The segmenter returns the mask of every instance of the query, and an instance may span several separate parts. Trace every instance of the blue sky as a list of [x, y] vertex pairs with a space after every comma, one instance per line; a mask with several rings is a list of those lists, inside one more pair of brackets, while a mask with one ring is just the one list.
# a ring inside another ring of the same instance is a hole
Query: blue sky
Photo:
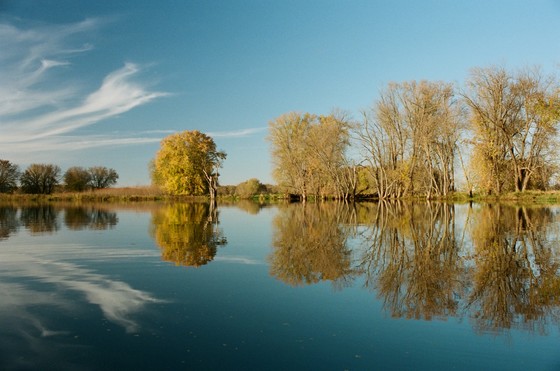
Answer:
[[221, 184], [237, 184], [254, 176], [264, 182], [272, 182], [267, 123], [285, 112], [296, 111], [327, 114], [334, 108], [346, 110], [356, 117], [376, 100], [379, 92], [388, 82], [424, 79], [463, 83], [471, 68], [501, 65], [511, 69], [537, 64], [547, 71], [556, 73], [560, 64], [560, 0], [505, 1], [380, 1], [246, 0], [242, 1], [136, 0], [0, 0], [0, 158], [12, 161], [23, 169], [31, 163], [55, 163], [65, 171], [68, 167], [101, 165], [113, 168], [120, 174], [119, 186], [149, 185], [148, 163], [158, 150], [160, 140], [171, 133], [196, 129], [213, 136], [219, 148], [227, 152], [221, 179]]

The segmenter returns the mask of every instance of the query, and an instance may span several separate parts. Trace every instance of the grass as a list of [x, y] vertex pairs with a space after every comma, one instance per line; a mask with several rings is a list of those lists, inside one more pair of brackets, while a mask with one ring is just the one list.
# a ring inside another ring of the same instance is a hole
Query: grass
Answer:
[[[80, 192], [58, 192], [48, 195], [36, 195], [16, 193], [12, 194], [0, 194], [0, 201], [9, 202], [93, 202], [126, 203], [148, 201], [205, 201], [209, 198], [205, 196], [174, 196], [166, 194], [157, 187], [153, 186], [109, 188], [99, 190]], [[560, 204], [560, 191], [527, 191], [523, 192], [513, 192], [497, 196], [476, 194], [472, 196], [465, 192], [454, 192], [444, 199], [436, 199], [433, 201], [443, 201], [459, 203], [471, 202], [511, 202], [525, 204], [549, 205]], [[283, 194], [260, 194], [248, 200], [260, 203], [276, 202], [286, 200]], [[226, 202], [237, 202], [240, 198], [229, 195], [224, 195], [218, 198]], [[426, 199], [418, 196], [418, 201]]]
[[80, 192], [57, 192], [47, 195], [23, 194], [18, 193], [12, 194], [0, 194], [0, 201], [35, 202], [116, 202], [120, 203], [127, 202], [152, 201], [187, 200], [202, 200], [206, 197], [197, 197], [173, 196], [167, 195], [158, 188], [151, 186], [143, 187], [131, 187], [111, 188]]

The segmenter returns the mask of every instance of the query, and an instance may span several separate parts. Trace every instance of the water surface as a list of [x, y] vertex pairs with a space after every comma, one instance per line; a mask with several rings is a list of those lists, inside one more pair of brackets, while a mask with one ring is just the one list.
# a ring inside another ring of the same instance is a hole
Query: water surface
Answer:
[[214, 369], [345, 370], [376, 369], [513, 369], [550, 370], [560, 368], [559, 344], [560, 298], [558, 208], [535, 208], [501, 205], [387, 204], [346, 205], [337, 203], [267, 206], [248, 203], [233, 205], [182, 204], [86, 205], [3, 205], [0, 213], [0, 370], [63, 370], [130, 369], [141, 370]]

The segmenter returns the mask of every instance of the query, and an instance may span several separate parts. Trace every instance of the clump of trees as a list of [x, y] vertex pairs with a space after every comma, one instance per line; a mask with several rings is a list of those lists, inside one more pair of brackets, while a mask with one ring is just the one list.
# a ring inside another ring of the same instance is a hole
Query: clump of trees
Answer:
[[168, 193], [178, 195], [205, 195], [209, 194], [211, 199], [215, 199], [218, 187], [218, 171], [226, 157], [226, 153], [217, 149], [213, 139], [205, 134], [195, 130], [173, 134], [163, 139], [160, 148], [150, 166], [152, 182], [161, 187]]
[[53, 191], [55, 186], [59, 184], [61, 169], [57, 165], [47, 164], [31, 164], [22, 174], [20, 178], [21, 188], [24, 193], [37, 194], [51, 194]]
[[31, 164], [21, 173], [18, 165], [14, 164], [7, 160], [0, 160], [0, 193], [11, 193], [18, 190], [18, 182], [20, 192], [31, 194], [50, 194], [58, 187], [62, 187], [67, 191], [86, 191], [84, 190], [107, 188], [112, 186], [117, 183], [118, 175], [115, 170], [100, 166], [91, 167], [87, 169], [80, 167], [70, 167], [63, 175], [59, 166], [52, 164]]
[[[362, 193], [375, 195], [381, 199], [421, 196], [428, 198], [445, 197], [457, 187], [457, 168], [463, 170], [467, 186], [489, 194], [548, 188], [558, 169], [557, 163], [556, 138], [560, 121], [560, 86], [555, 76], [543, 74], [538, 68], [510, 72], [501, 67], [473, 68], [464, 89], [459, 89], [453, 84], [444, 82], [414, 81], [388, 84], [372, 107], [362, 112], [361, 119], [353, 123], [345, 115], [335, 114], [323, 116], [306, 113], [287, 113], [270, 122], [269, 129], [275, 179], [290, 193], [294, 193], [304, 200], [310, 195], [317, 197], [353, 198]], [[352, 147], [361, 149], [360, 155], [348, 151]], [[470, 166], [465, 165], [464, 159], [470, 160]]]
[[307, 113], [290, 112], [281, 116], [269, 123], [269, 134], [268, 138], [272, 147], [272, 157], [274, 165], [273, 175], [280, 184], [285, 186], [292, 193], [297, 194], [304, 202], [311, 194], [317, 198], [331, 196], [338, 198], [346, 198], [355, 192], [356, 184], [356, 169], [346, 155], [350, 142], [351, 123], [344, 113], [338, 112], [326, 116]]
[[465, 102], [469, 109], [469, 120], [472, 133], [473, 161], [473, 172], [479, 186], [489, 192], [499, 194], [505, 191], [524, 191], [530, 188], [546, 188], [552, 176], [557, 170], [556, 160], [558, 156], [556, 138], [560, 117], [560, 89], [557, 79], [553, 76], [546, 76], [538, 69], [534, 68], [512, 73], [502, 68], [476, 68], [472, 72], [467, 84], [467, 89], [463, 95]]
[[64, 177], [65, 189], [71, 191], [83, 191], [91, 189], [101, 189], [108, 188], [116, 184], [119, 176], [115, 170], [100, 166], [95, 166], [87, 169], [80, 167], [71, 167], [65, 172]]
[[266, 186], [262, 184], [257, 178], [252, 178], [239, 184], [235, 188], [235, 196], [236, 196], [242, 199], [247, 199], [266, 192]]
[[457, 144], [462, 128], [461, 108], [456, 98], [451, 84], [425, 81], [413, 82], [392, 83], [381, 93], [380, 98], [370, 110], [363, 113], [363, 119], [358, 131], [359, 142], [366, 155], [365, 159], [374, 182], [374, 186], [379, 198], [397, 198], [417, 193], [424, 194], [429, 198], [433, 195], [438, 196], [446, 196], [455, 187], [455, 175], [454, 168], [457, 152]]

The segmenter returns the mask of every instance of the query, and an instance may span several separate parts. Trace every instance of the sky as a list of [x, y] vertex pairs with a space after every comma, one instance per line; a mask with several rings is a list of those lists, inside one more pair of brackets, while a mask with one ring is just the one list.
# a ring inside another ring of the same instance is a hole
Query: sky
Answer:
[[391, 1], [311, 0], [174, 0], [0, 0], [0, 158], [18, 164], [23, 171], [31, 163], [51, 163], [60, 166], [63, 172], [71, 166], [104, 166], [115, 169], [119, 175], [118, 186], [137, 186], [150, 184], [148, 166], [165, 136], [187, 130], [199, 130], [213, 137], [218, 148], [227, 152], [219, 183], [232, 186], [251, 178], [274, 184], [268, 140], [268, 123], [288, 111], [328, 114], [334, 109], [345, 110], [356, 119], [375, 102], [380, 91], [390, 82], [421, 80], [454, 82], [461, 88], [473, 67], [501, 66], [513, 70], [529, 66], [540, 66], [546, 72], [557, 74], [560, 63], [560, 0], [456, 0]]

